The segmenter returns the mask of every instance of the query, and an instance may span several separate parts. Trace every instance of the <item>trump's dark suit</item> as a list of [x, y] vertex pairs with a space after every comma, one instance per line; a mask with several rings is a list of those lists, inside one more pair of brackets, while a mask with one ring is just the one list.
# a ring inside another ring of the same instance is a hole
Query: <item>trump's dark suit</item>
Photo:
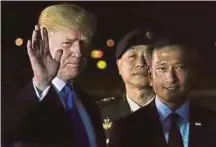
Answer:
[[[4, 141], [11, 142], [19, 142], [14, 146], [39, 146], [37, 147], [44, 146], [62, 146], [66, 147], [68, 146], [73, 147], [74, 140], [73, 139], [73, 127], [70, 122], [63, 105], [62, 104], [55, 89], [52, 85], [48, 93], [40, 103], [37, 97], [32, 83], [30, 83], [21, 93], [14, 103], [13, 106], [16, 108], [13, 108], [14, 112], [11, 120], [14, 120], [12, 135], [13, 137], [4, 138]], [[96, 138], [96, 142], [98, 147], [105, 147], [105, 136], [102, 127], [102, 122], [101, 122], [99, 110], [91, 97], [75, 87], [78, 96], [85, 108], [90, 118], [94, 131]]]

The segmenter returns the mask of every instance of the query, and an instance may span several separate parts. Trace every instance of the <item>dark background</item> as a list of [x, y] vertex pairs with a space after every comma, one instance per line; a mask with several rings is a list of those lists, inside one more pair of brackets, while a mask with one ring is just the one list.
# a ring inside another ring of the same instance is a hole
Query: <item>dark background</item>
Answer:
[[[104, 55], [103, 59], [107, 61], [108, 65], [105, 70], [99, 70], [96, 66], [96, 62], [99, 60], [91, 59], [85, 73], [78, 82], [82, 89], [89, 93], [98, 96], [100, 98], [119, 95], [122, 91], [122, 83], [117, 71], [115, 62], [115, 49], [117, 43], [127, 32], [132, 30], [132, 29], [144, 26], [149, 26], [155, 29], [161, 28], [166, 29], [175, 29], [177, 28], [187, 34], [192, 32], [199, 48], [200, 60], [198, 74], [196, 75], [194, 87], [196, 89], [216, 89], [216, 48], [215, 44], [216, 40], [216, 21], [215, 17], [216, 13], [216, 2], [140, 2], [101, 2], [66, 2], [80, 5], [92, 13], [95, 14], [98, 20], [98, 28], [93, 43], [93, 47], [90, 49], [101, 49], [104, 51]], [[12, 100], [17, 91], [32, 79], [32, 72], [26, 49], [26, 40], [30, 38], [32, 31], [40, 13], [45, 7], [49, 5], [64, 2], [27, 2], [10, 1], [6, 2], [1, 2], [2, 6], [2, 13], [1, 28], [2, 32], [1, 36], [2, 47], [1, 45], [2, 53], [2, 98], [3, 102]], [[24, 39], [24, 43], [21, 47], [17, 47], [14, 42], [17, 37], [20, 37]], [[106, 46], [106, 40], [111, 38], [115, 41], [115, 45], [111, 48]]]

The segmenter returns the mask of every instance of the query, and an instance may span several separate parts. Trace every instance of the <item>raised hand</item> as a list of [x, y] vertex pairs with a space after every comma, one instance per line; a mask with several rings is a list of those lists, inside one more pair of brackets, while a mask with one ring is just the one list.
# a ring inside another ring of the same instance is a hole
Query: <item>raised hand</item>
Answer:
[[49, 85], [50, 85], [53, 78], [57, 75], [60, 65], [60, 60], [63, 52], [61, 49], [57, 51], [56, 51], [54, 59], [52, 56], [51, 56], [49, 48], [49, 44], [48, 33], [46, 28], [43, 28], [42, 33], [43, 37], [41, 36], [41, 32], [39, 27], [40, 26], [36, 25], [34, 30], [32, 34], [32, 40], [28, 40], [27, 45], [28, 53], [33, 71], [34, 75], [34, 79], [33, 77], [34, 83], [35, 83], [37, 88], [42, 91]]

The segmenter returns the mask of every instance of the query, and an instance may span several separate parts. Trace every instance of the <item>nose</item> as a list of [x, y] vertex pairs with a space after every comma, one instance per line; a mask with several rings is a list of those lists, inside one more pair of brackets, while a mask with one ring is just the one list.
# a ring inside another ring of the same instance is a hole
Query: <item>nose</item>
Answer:
[[170, 68], [167, 73], [166, 78], [166, 82], [169, 84], [175, 84], [178, 80], [178, 79], [175, 69], [171, 68]]
[[80, 58], [82, 55], [82, 44], [80, 40], [75, 40], [71, 48], [72, 56], [76, 56], [74, 57]]
[[143, 57], [138, 57], [136, 61], [136, 67], [147, 67], [146, 61], [144, 57], [142, 56]]

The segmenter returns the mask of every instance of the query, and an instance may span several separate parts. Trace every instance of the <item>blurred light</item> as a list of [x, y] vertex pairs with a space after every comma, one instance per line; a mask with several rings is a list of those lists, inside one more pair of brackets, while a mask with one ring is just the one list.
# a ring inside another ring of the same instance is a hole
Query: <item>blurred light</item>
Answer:
[[99, 60], [97, 63], [97, 68], [101, 69], [105, 69], [107, 66], [107, 65], [106, 61], [102, 60]]
[[95, 59], [98, 58], [102, 58], [103, 56], [103, 51], [99, 50], [92, 50], [91, 53], [91, 57]]
[[114, 40], [110, 39], [108, 39], [106, 43], [108, 47], [112, 47], [114, 44]]
[[22, 38], [18, 38], [15, 40], [15, 44], [18, 46], [21, 46], [23, 43], [23, 39]]

